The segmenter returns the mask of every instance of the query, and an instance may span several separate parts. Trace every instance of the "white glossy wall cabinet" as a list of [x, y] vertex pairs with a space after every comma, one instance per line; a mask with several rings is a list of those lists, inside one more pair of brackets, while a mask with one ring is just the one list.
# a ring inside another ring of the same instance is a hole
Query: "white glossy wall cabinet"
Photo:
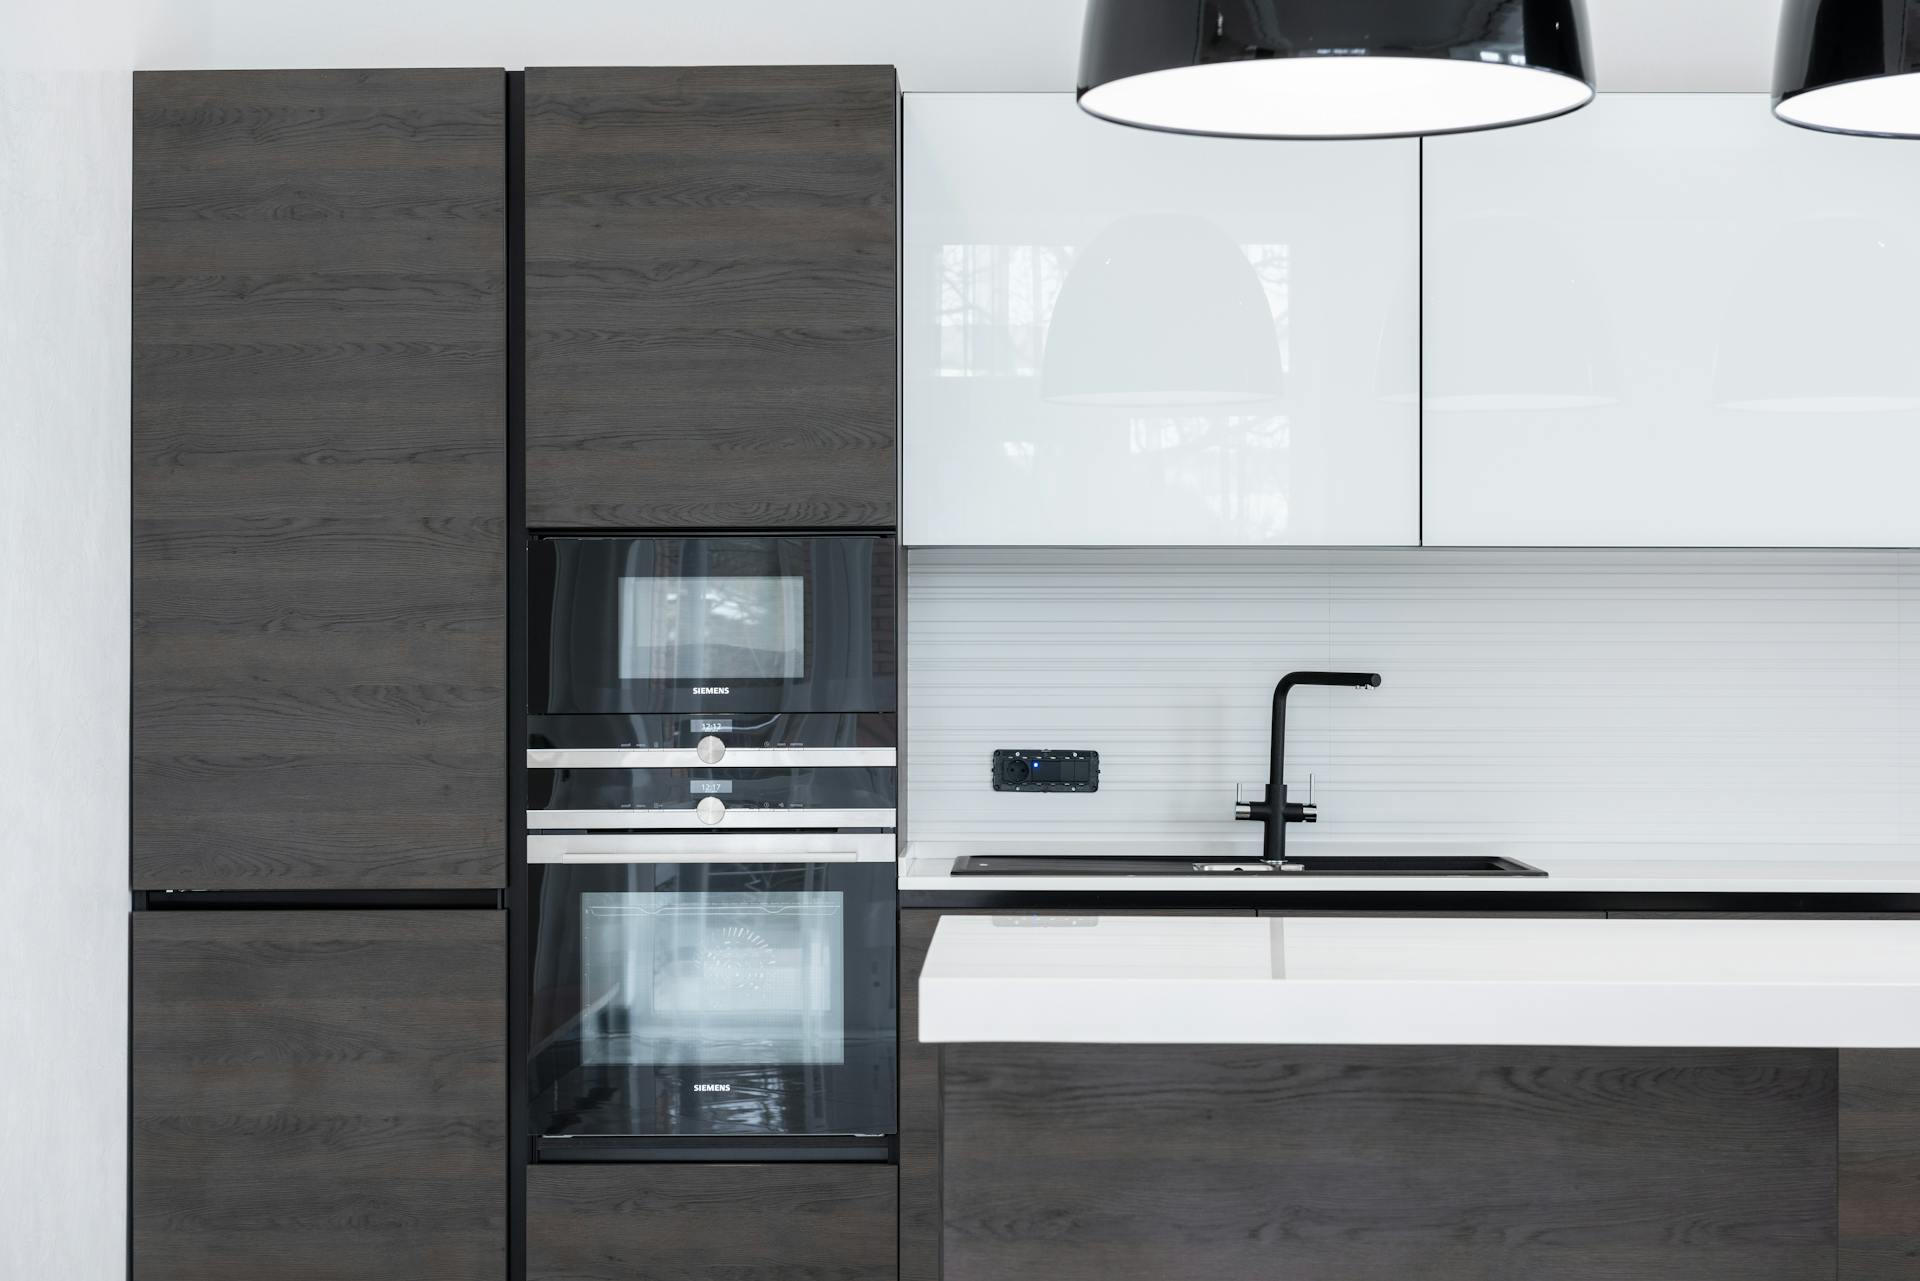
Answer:
[[914, 545], [1411, 545], [1419, 540], [1417, 371], [1418, 145], [1412, 141], [1293, 143], [1189, 137], [1124, 128], [1085, 116], [1069, 94], [907, 94], [903, 112], [903, 538]]
[[1555, 121], [1492, 133], [1435, 138], [1425, 143], [1425, 542], [1436, 545], [1710, 546], [1883, 546], [1920, 543], [1920, 328], [1920, 156], [1910, 144], [1823, 134], [1781, 126], [1761, 95], [1621, 95]]

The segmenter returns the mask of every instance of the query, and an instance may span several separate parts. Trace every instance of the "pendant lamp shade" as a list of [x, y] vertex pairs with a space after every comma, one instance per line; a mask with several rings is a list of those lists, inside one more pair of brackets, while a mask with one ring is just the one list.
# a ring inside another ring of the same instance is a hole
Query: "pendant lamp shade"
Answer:
[[1079, 81], [1080, 106], [1096, 116], [1137, 127], [1196, 134], [1268, 138], [1397, 137], [1470, 131], [1541, 120], [1580, 108], [1593, 98], [1584, 0], [1088, 0]]
[[1784, 0], [1775, 63], [1774, 108], [1779, 119], [1804, 127], [1832, 132], [1889, 137], [1920, 137], [1920, 0]]

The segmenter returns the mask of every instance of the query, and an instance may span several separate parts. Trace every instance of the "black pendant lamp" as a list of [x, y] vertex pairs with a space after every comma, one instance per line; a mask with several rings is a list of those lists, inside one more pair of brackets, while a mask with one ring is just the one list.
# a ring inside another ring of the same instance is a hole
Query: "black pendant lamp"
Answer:
[[1079, 81], [1080, 106], [1096, 116], [1127, 125], [1190, 134], [1267, 138], [1394, 137], [1471, 131], [1542, 120], [1577, 109], [1593, 98], [1584, 0], [1088, 0]]
[[1776, 56], [1773, 105], [1777, 116], [1788, 123], [1830, 132], [1889, 137], [1920, 137], [1920, 0], [1784, 0]]

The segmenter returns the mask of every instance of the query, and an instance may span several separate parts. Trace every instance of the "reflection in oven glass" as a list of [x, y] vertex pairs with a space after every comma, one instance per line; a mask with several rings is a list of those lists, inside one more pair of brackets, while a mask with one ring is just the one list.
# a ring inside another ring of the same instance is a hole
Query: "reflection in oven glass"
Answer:
[[796, 576], [716, 575], [700, 577], [659, 576], [623, 577], [620, 581], [620, 677], [627, 680], [704, 681], [791, 681], [806, 676], [805, 580]]
[[583, 967], [582, 1063], [611, 1065], [758, 1066], [839, 1064], [845, 1060], [845, 1012], [840, 1005], [845, 959], [844, 907], [840, 891], [699, 894], [622, 891], [581, 895]]

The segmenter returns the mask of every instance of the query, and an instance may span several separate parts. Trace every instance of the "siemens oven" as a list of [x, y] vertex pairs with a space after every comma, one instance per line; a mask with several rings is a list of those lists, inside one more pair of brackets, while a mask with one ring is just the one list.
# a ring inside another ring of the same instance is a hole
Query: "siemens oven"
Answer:
[[662, 835], [595, 832], [529, 836], [529, 902], [534, 926], [530, 1073], [533, 1128], [540, 1160], [886, 1159], [895, 1125], [895, 866], [892, 834], [791, 833]]
[[891, 537], [857, 534], [679, 535], [539, 536], [530, 543], [527, 804], [532, 960], [530, 1075], [538, 1159], [885, 1159], [895, 1127], [894, 947], [896, 783], [895, 545]]
[[896, 821], [895, 545], [890, 537], [857, 534], [540, 537], [531, 544], [528, 801], [534, 826], [567, 829], [891, 829]]
[[895, 549], [891, 536], [822, 534], [816, 535], [663, 535], [540, 537], [532, 541], [530, 569], [530, 709], [538, 729], [555, 730], [554, 718], [590, 717], [629, 722], [622, 736], [609, 723], [591, 727], [632, 747], [677, 745], [678, 736], [657, 737], [680, 714], [697, 713], [717, 721], [782, 722], [762, 746], [853, 747], [855, 742], [815, 741], [810, 735], [874, 730], [860, 715], [891, 714], [896, 708]]

